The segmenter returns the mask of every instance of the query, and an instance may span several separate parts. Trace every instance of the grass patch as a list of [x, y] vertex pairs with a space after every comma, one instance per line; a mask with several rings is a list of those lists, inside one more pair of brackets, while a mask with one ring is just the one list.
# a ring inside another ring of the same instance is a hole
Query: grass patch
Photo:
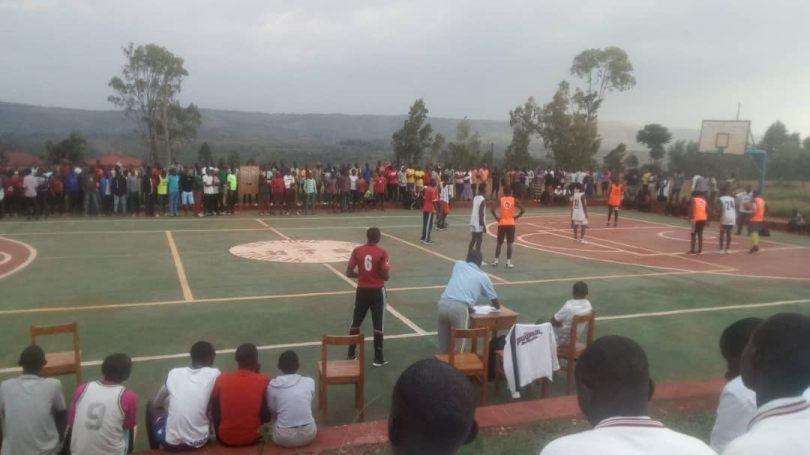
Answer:
[[788, 218], [792, 213], [793, 209], [797, 209], [806, 217], [810, 215], [810, 188], [804, 186], [808, 185], [800, 182], [770, 182], [766, 188], [766, 200], [768, 208], [768, 215], [771, 216]]

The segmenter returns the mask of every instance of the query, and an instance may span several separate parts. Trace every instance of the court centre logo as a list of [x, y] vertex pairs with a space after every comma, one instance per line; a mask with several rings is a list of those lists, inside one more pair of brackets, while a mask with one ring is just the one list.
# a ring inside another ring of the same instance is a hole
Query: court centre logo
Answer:
[[289, 263], [328, 263], [347, 262], [353, 250], [358, 244], [349, 242], [326, 240], [291, 240], [264, 241], [237, 245], [229, 249], [231, 254], [243, 258], [263, 261]]

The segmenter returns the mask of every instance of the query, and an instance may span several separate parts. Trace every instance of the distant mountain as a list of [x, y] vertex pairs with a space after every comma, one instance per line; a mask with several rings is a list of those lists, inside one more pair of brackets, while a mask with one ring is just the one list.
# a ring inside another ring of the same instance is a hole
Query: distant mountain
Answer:
[[[191, 161], [196, 157], [196, 150], [202, 142], [209, 142], [216, 156], [223, 156], [233, 150], [238, 150], [244, 159], [252, 157], [259, 159], [296, 158], [300, 161], [321, 159], [364, 160], [384, 158], [391, 155], [391, 134], [402, 126], [407, 116], [323, 114], [278, 114], [202, 109], [202, 126], [199, 131], [197, 142], [178, 152], [182, 160]], [[44, 152], [44, 141], [59, 139], [73, 131], [81, 132], [88, 140], [91, 155], [119, 151], [134, 156], [143, 156], [145, 151], [135, 131], [134, 124], [119, 111], [108, 110], [99, 111], [37, 106], [0, 102], [0, 142], [37, 154]], [[501, 156], [511, 140], [511, 130], [507, 121], [479, 120], [470, 119], [473, 129], [478, 131], [484, 144], [493, 146], [496, 156]], [[603, 152], [623, 142], [632, 150], [645, 150], [642, 146], [635, 143], [635, 135], [641, 125], [605, 121], [600, 124]], [[440, 118], [428, 118], [434, 129], [452, 141], [459, 119]], [[673, 139], [697, 139], [699, 130], [673, 129]], [[541, 142], [535, 139], [532, 152], [539, 156], [543, 155]]]

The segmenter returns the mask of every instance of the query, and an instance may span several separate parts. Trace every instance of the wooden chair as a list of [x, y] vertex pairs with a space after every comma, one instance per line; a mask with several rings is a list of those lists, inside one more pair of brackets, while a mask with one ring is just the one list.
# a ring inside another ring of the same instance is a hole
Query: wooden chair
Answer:
[[[496, 381], [496, 393], [500, 394], [500, 387], [499, 385], [501, 380], [506, 380], [504, 365], [504, 350], [496, 350], [496, 367], [495, 371]], [[547, 378], [542, 378], [526, 386], [529, 387], [538, 382], [540, 382], [540, 398], [547, 398], [549, 395], [549, 390], [550, 380]]]
[[[364, 406], [364, 334], [345, 336], [336, 336], [322, 335], [321, 359], [318, 363], [319, 375], [319, 408], [326, 412], [327, 408], [327, 387], [331, 384], [355, 384], [355, 407], [361, 410]], [[354, 344], [359, 345], [358, 356], [355, 360], [327, 360], [327, 354], [328, 346], [346, 346]]]
[[[593, 341], [595, 315], [593, 311], [589, 313], [575, 316], [572, 321], [571, 330], [569, 336], [569, 343], [564, 346], [558, 346], [558, 359], [565, 360], [566, 364], [564, 371], [566, 372], [566, 393], [570, 394], [573, 385], [574, 367], [576, 361], [584, 350]], [[587, 324], [586, 337], [585, 343], [578, 342], [578, 328], [580, 324]]]
[[41, 372], [41, 376], [55, 376], [75, 373], [76, 377], [76, 385], [81, 384], [81, 357], [80, 340], [77, 322], [67, 324], [44, 326], [30, 326], [30, 336], [32, 344], [36, 344], [37, 337], [51, 335], [73, 333], [73, 351], [46, 353], [46, 364]]
[[[482, 405], [486, 403], [486, 396], [488, 380], [489, 338], [489, 330], [486, 328], [479, 328], [475, 329], [452, 329], [449, 348], [449, 354], [439, 354], [435, 356], [436, 359], [449, 364], [460, 371], [463, 375], [476, 378], [481, 384], [480, 401]], [[466, 339], [471, 339], [471, 348], [470, 352], [462, 352], [456, 353], [456, 348], [458, 341]], [[478, 338], [482, 339], [479, 352]]]

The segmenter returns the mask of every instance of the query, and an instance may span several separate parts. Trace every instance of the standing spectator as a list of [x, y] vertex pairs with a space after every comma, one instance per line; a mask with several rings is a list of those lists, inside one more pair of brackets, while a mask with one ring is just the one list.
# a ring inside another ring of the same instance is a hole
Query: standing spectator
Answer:
[[65, 214], [65, 203], [64, 182], [62, 177], [55, 172], [48, 181], [49, 181], [48, 193], [49, 199], [48, 206], [60, 214]]
[[459, 371], [446, 363], [433, 359], [425, 359], [417, 362], [408, 367], [399, 377], [394, 387], [388, 423], [388, 435], [394, 455], [424, 454], [429, 455], [449, 455], [457, 453], [460, 447], [473, 441], [477, 437], [478, 428], [475, 418], [476, 399], [472, 385]]
[[38, 183], [37, 179], [32, 168], [25, 171], [22, 183], [27, 217], [29, 221], [33, 218], [38, 220], [37, 199], [37, 191]]
[[383, 173], [377, 173], [373, 180], [374, 199], [377, 206], [378, 210], [382, 211], [384, 210], [384, 206], [386, 187], [386, 180]]
[[127, 211], [127, 201], [128, 195], [127, 182], [127, 178], [119, 168], [115, 174], [112, 181], [113, 205], [114, 209], [113, 212], [122, 215], [126, 215]]
[[141, 200], [143, 201], [144, 207], [145, 215], [150, 217], [155, 215], [154, 211], [155, 191], [156, 189], [151, 167], [147, 166], [144, 173], [142, 174], [140, 191], [141, 189]]
[[308, 208], [313, 216], [315, 213], [315, 203], [317, 195], [317, 182], [313, 177], [311, 172], [308, 171], [303, 183], [302, 188], [304, 195], [304, 214], [306, 214]]
[[203, 199], [204, 201], [204, 188], [203, 181], [204, 171], [198, 167], [195, 167], [193, 174], [193, 182], [194, 204], [194, 214], [199, 217], [204, 216]]
[[736, 226], [737, 226], [736, 235], [741, 235], [743, 227], [747, 227], [751, 216], [751, 209], [750, 204], [753, 199], [752, 189], [750, 185], [747, 185], [744, 190], [740, 189], [735, 196], [736, 198], [736, 205], [739, 211]]
[[136, 169], [129, 169], [125, 172], [126, 176], [127, 198], [127, 205], [130, 213], [134, 216], [140, 212], [140, 200], [139, 196], [140, 192], [140, 180]]
[[541, 455], [559, 455], [597, 453], [601, 455], [663, 455], [668, 454], [715, 455], [714, 451], [700, 440], [668, 429], [660, 422], [648, 417], [648, 403], [653, 394], [653, 383], [650, 377], [646, 354], [638, 344], [628, 338], [617, 336], [606, 336], [596, 340], [586, 348], [577, 361], [575, 375], [579, 408], [594, 429], [555, 439], [541, 451]]
[[385, 169], [383, 175], [385, 179], [386, 183], [386, 199], [390, 202], [397, 200], [397, 190], [399, 185], [399, 181], [398, 172], [394, 169], [393, 165], [389, 164]]
[[272, 208], [273, 214], [282, 214], [283, 212], [282, 206], [284, 202], [285, 184], [284, 179], [280, 171], [276, 171], [273, 176], [270, 182], [272, 202]]
[[205, 215], [209, 216], [214, 214], [216, 207], [216, 203], [215, 199], [216, 195], [216, 178], [214, 174], [214, 170], [212, 168], [208, 168], [207, 175], [203, 176], [204, 198]]
[[486, 197], [487, 182], [489, 181], [490, 172], [486, 164], [482, 164], [481, 169], [480, 167], [478, 171], [479, 181], [479, 191], [475, 194], [480, 194]]
[[168, 177], [166, 169], [160, 169], [157, 179], [157, 186], [158, 210], [157, 216], [160, 216], [162, 213], [165, 217], [168, 213]]
[[502, 182], [502, 176], [498, 169], [494, 168], [492, 172], [492, 188], [491, 190], [490, 199], [497, 200], [500, 196], [500, 189]]
[[758, 318], [746, 318], [734, 322], [723, 331], [719, 341], [719, 345], [721, 353], [726, 362], [725, 378], [729, 381], [721, 393], [717, 410], [716, 418], [710, 439], [710, 445], [718, 453], [722, 453], [727, 444], [747, 431], [747, 426], [756, 411], [756, 394], [744, 385], [740, 373], [740, 368], [743, 351], [750, 339], [751, 335], [763, 321]]
[[807, 431], [810, 426], [810, 403], [802, 395], [810, 386], [810, 318], [802, 314], [782, 313], [770, 317], [755, 330], [742, 355], [741, 375], [744, 385], [755, 392], [758, 409], [750, 422], [746, 433], [731, 442], [724, 451], [722, 455], [789, 455], [810, 453], [810, 440], [807, 436]]
[[38, 169], [35, 173], [37, 186], [36, 190], [37, 194], [36, 199], [36, 203], [37, 215], [47, 219], [50, 213], [49, 198], [50, 176], [54, 175], [51, 173], [46, 174], [43, 169]]
[[46, 365], [45, 354], [40, 346], [32, 345], [24, 348], [18, 363], [23, 370], [21, 376], [3, 381], [0, 385], [0, 417], [2, 421], [1, 444], [0, 455], [55, 455], [60, 452], [66, 423], [67, 411], [60, 381], [53, 378], [44, 378], [40, 376], [42, 368]]
[[208, 443], [210, 435], [209, 403], [216, 378], [221, 374], [213, 365], [216, 353], [212, 345], [202, 340], [191, 347], [191, 367], [175, 368], [170, 371], [164, 384], [154, 399], [147, 403], [146, 411], [147, 427], [150, 448], [156, 449], [161, 446], [167, 450], [189, 450], [203, 447]]
[[601, 175], [600, 183], [601, 187], [601, 193], [603, 197], [607, 195], [608, 190], [611, 180], [611, 171], [608, 169], [604, 169]]
[[113, 354], [103, 359], [102, 368], [103, 380], [79, 385], [74, 394], [68, 416], [70, 450], [72, 454], [124, 454], [133, 452], [136, 422], [137, 402], [137, 394], [121, 385], [130, 377], [132, 366], [131, 358], [125, 354]]
[[227, 182], [227, 213], [231, 215], [235, 214], [235, 205], [238, 199], [238, 181], [237, 176], [233, 168], [229, 168], [226, 176]]
[[423, 195], [423, 206], [422, 210], [423, 216], [422, 234], [420, 241], [427, 244], [434, 243], [430, 238], [433, 222], [434, 214], [436, 210], [435, 205], [439, 198], [431, 183], [428, 186], [424, 188]]
[[272, 173], [267, 170], [265, 165], [260, 166], [258, 186], [259, 210], [259, 215], [270, 215], [270, 181], [272, 177]]
[[748, 233], [752, 241], [752, 246], [748, 253], [755, 253], [759, 251], [759, 242], [760, 232], [764, 226], [764, 218], [766, 211], [766, 203], [759, 190], [753, 192], [752, 197], [752, 201], [749, 205], [751, 211], [751, 215], [748, 224]]
[[81, 167], [75, 167], [68, 172], [65, 179], [65, 191], [67, 192], [68, 200], [68, 211], [75, 213], [79, 213], [81, 209], [81, 184], [80, 180], [81, 172]]
[[408, 180], [405, 167], [403, 164], [397, 172], [398, 184], [397, 195], [397, 199], [400, 203], [405, 199], [405, 195], [407, 192], [407, 188]]
[[190, 209], [194, 214], [194, 177], [192, 174], [192, 169], [189, 168], [183, 171], [180, 177], [180, 203], [184, 212], [184, 216], [188, 216]]
[[259, 427], [265, 422], [269, 421], [269, 415], [265, 399], [265, 392], [270, 379], [265, 375], [260, 373], [260, 365], [258, 361], [258, 350], [254, 344], [242, 344], [236, 349], [235, 357], [238, 367], [236, 371], [219, 375], [216, 379], [211, 396], [213, 420], [218, 440], [226, 446], [244, 446], [251, 445], [257, 442], [259, 438]]
[[346, 170], [345, 166], [341, 168], [340, 175], [338, 183], [339, 184], [340, 198], [340, 211], [345, 212], [349, 210], [349, 205], [351, 198], [351, 194], [352, 190], [351, 185], [351, 180], [347, 170]]
[[169, 199], [169, 216], [176, 217], [180, 196], [180, 177], [177, 173], [177, 168], [173, 167], [169, 170], [169, 174], [167, 179]]
[[[114, 200], [112, 190], [112, 177], [110, 171], [104, 171], [99, 180], [99, 189], [102, 200], [102, 208], [104, 215], [111, 216], [113, 212], [113, 206]], [[116, 171], [112, 171], [113, 174]]]
[[299, 360], [297, 354], [293, 351], [284, 351], [278, 359], [278, 369], [283, 373], [272, 380], [267, 388], [266, 399], [269, 410], [275, 421], [273, 428], [273, 442], [282, 447], [294, 448], [306, 446], [314, 440], [317, 434], [317, 427], [311, 411], [311, 406], [315, 393], [315, 384], [312, 378], [302, 376], [298, 374], [299, 366]]

